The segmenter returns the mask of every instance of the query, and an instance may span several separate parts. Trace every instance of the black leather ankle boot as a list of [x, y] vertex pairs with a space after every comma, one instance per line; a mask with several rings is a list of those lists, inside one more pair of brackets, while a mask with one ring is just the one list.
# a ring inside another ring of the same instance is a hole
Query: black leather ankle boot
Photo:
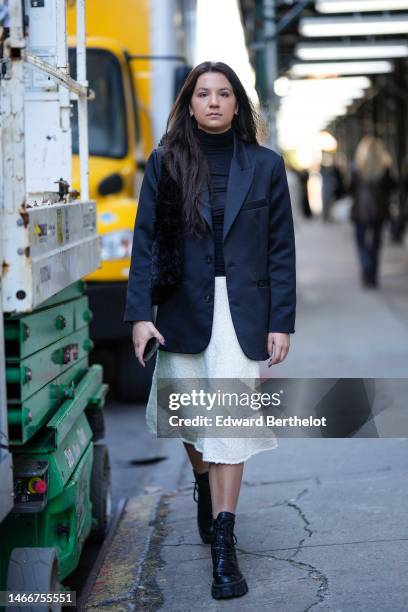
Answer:
[[194, 501], [196, 501], [198, 505], [197, 510], [197, 518], [198, 528], [201, 538], [204, 543], [211, 543], [214, 539], [214, 531], [212, 511], [212, 506], [208, 472], [203, 474], [199, 474], [193, 470], [195, 479], [193, 497]]
[[248, 592], [248, 587], [246, 581], [239, 568], [235, 550], [236, 538], [234, 532], [235, 514], [228, 512], [220, 512], [214, 521], [215, 535], [214, 541], [211, 546], [213, 569], [212, 598], [218, 599], [242, 596]]

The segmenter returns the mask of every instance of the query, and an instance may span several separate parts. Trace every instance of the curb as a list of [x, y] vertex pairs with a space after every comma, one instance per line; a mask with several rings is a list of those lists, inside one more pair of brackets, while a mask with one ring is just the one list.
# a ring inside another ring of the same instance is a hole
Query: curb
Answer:
[[114, 520], [114, 524], [105, 541], [94, 567], [88, 579], [90, 585], [86, 588], [78, 609], [96, 612], [103, 610], [108, 610], [120, 612], [124, 610], [132, 610], [137, 594], [137, 590], [141, 580], [143, 564], [149, 549], [150, 543], [155, 527], [155, 520], [160, 502], [161, 496], [146, 495], [119, 501], [119, 507]]

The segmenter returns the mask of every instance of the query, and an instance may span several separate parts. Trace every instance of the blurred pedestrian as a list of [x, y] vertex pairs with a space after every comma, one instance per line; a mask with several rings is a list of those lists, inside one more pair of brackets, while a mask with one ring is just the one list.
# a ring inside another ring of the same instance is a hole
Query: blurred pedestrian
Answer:
[[309, 173], [307, 169], [299, 170], [292, 165], [290, 161], [286, 160], [285, 164], [290, 195], [292, 206], [292, 212], [294, 217], [295, 225], [298, 220], [312, 217], [312, 212], [310, 206], [308, 194], [308, 189]]
[[301, 186], [301, 206], [303, 214], [305, 218], [311, 218], [313, 215], [310, 205], [308, 190], [309, 172], [306, 168], [298, 172], [298, 174]]
[[389, 219], [390, 197], [392, 190], [396, 188], [396, 182], [391, 173], [392, 159], [383, 142], [380, 138], [368, 135], [363, 137], [357, 147], [351, 171], [350, 193], [353, 199], [353, 204], [351, 210], [351, 219], [355, 225], [355, 235], [357, 248], [361, 266], [361, 281], [363, 286], [373, 288], [378, 285], [379, 258], [384, 224]]
[[[289, 334], [294, 332], [296, 296], [295, 275], [295, 245], [290, 196], [283, 157], [278, 153], [259, 144], [257, 138], [257, 117], [243, 85], [234, 71], [222, 62], [204, 62], [192, 70], [185, 82], [170, 113], [164, 138], [148, 159], [136, 217], [125, 317], [131, 323], [136, 357], [144, 366], [144, 350], [150, 338], [156, 338], [160, 343], [146, 414], [149, 431], [157, 432], [157, 379], [258, 379], [260, 361], [269, 359], [268, 366], [284, 361], [289, 351]], [[181, 437], [192, 465], [198, 499], [197, 518], [200, 536], [205, 543], [211, 543], [213, 570], [212, 596], [217, 599], [243, 595], [249, 590], [236, 559], [234, 529], [236, 509], [245, 461], [254, 454], [277, 447], [276, 436], [252, 438], [241, 437], [227, 438], [202, 436], [192, 428], [187, 428]], [[152, 304], [158, 304], [155, 323], [152, 316]]]
[[292, 211], [294, 223], [296, 228], [300, 215], [301, 217], [302, 197], [302, 187], [298, 172], [287, 159], [285, 162], [286, 172], [290, 197], [292, 205]]
[[337, 199], [342, 197], [344, 189], [343, 177], [340, 169], [337, 164], [334, 156], [328, 152], [324, 151], [322, 155], [322, 161], [320, 169], [320, 172], [322, 180], [322, 218], [324, 222], [332, 221], [331, 212], [332, 208]]

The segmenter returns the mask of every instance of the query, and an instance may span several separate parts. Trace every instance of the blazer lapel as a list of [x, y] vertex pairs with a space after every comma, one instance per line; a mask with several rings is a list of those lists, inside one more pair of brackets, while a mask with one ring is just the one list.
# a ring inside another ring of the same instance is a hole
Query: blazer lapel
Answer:
[[226, 201], [224, 216], [223, 239], [225, 241], [227, 235], [245, 199], [253, 180], [254, 174], [254, 167], [250, 162], [246, 149], [245, 143], [240, 140], [234, 130], [234, 153], [231, 164], [227, 188]]

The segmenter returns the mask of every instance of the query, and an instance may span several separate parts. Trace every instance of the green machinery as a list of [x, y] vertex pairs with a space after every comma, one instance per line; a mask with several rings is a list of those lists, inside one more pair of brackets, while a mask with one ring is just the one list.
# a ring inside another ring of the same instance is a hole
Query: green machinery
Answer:
[[[13, 571], [20, 571], [21, 550], [13, 566], [12, 550], [34, 546], [33, 563], [37, 559], [36, 547], [54, 549], [58, 562], [58, 580], [62, 580], [76, 568], [84, 541], [89, 535], [95, 542], [103, 539], [110, 516], [110, 491], [109, 458], [106, 446], [99, 443], [104, 435], [103, 407], [107, 388], [102, 381], [102, 368], [98, 365], [89, 366], [88, 355], [92, 345], [88, 332], [91, 317], [83, 282], [79, 281], [45, 302], [30, 314], [5, 317], [6, 374], [8, 409], [9, 445], [13, 455], [14, 471], [14, 507], [0, 525], [0, 590], [4, 590], [13, 583]], [[57, 577], [50, 568], [48, 579], [55, 584]], [[25, 558], [31, 553], [25, 550]]]
[[[69, 75], [66, 24], [66, 3], [60, 0], [34, 1], [9, 0], [0, 12], [0, 56], [2, 60], [0, 79], [0, 519], [0, 590], [45, 593], [68, 590], [60, 584], [77, 566], [86, 538], [103, 541], [111, 513], [111, 495], [109, 455], [104, 442], [104, 405], [107, 387], [103, 382], [101, 365], [89, 366], [89, 354], [93, 346], [89, 335], [90, 311], [82, 278], [99, 266], [99, 241], [96, 228], [96, 203], [88, 198], [87, 99], [93, 95], [87, 86], [86, 73], [84, 0], [77, 0], [77, 81]], [[72, 95], [78, 100], [78, 136], [80, 144], [81, 193], [70, 190], [72, 165], [70, 116]], [[47, 602], [35, 605], [35, 611], [50, 610]], [[57, 602], [51, 609], [62, 609]]]

